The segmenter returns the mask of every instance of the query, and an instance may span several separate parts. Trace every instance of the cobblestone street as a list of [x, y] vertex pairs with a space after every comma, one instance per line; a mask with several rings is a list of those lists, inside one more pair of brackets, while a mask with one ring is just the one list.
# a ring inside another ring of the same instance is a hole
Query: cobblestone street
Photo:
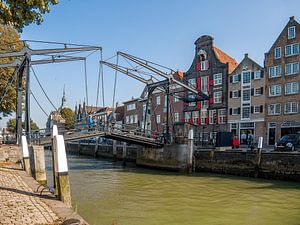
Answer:
[[0, 170], [0, 224], [4, 225], [43, 224], [52, 224], [59, 219], [55, 213], [41, 200], [41, 196], [33, 191], [22, 179], [18, 173], [18, 169], [14, 168], [2, 167], [1, 165]]

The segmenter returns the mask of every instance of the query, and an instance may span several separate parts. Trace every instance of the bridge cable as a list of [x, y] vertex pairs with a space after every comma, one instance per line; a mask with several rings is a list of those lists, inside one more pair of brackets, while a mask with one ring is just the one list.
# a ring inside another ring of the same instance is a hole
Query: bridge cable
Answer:
[[96, 99], [96, 109], [98, 106], [99, 91], [100, 87], [100, 78], [102, 82], [102, 94], [103, 108], [104, 106], [104, 91], [103, 76], [103, 67], [102, 63], [103, 57], [102, 50], [100, 53], [99, 73], [98, 74], [97, 90]]
[[12, 84], [16, 78], [18, 74], [19, 73], [15, 73], [20, 69], [17, 67], [16, 67], [13, 73], [13, 77], [12, 75], [10, 82], [7, 83], [5, 90], [1, 97], [0, 101], [0, 105], [8, 93], [9, 89], [11, 88]]
[[40, 104], [39, 102], [32, 91], [33, 90], [30, 90], [31, 94], [33, 97], [35, 101], [41, 110], [46, 116], [48, 119], [49, 116], [50, 115], [46, 113], [46, 112]]
[[39, 85], [45, 96], [50, 103], [57, 112], [58, 110], [47, 94], [44, 89], [37, 76], [35, 72], [35, 71], [32, 66], [30, 66], [33, 73]]
[[88, 85], [87, 74], [86, 59], [84, 61], [84, 69], [85, 83], [86, 98], [87, 103], [86, 101], [86, 104], [88, 107]]

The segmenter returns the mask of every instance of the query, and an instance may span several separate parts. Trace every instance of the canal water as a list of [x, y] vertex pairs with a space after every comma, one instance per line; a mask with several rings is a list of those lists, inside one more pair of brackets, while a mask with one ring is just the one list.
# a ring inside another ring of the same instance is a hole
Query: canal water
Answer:
[[[201, 173], [191, 175], [184, 175], [138, 168], [133, 165], [123, 168], [121, 163], [115, 163], [106, 160], [87, 158], [82, 156], [68, 155], [69, 170], [72, 196], [73, 208], [92, 225], [223, 225], [300, 225], [300, 183], [275, 181]], [[50, 152], [46, 151], [48, 178], [51, 179], [51, 161]]]

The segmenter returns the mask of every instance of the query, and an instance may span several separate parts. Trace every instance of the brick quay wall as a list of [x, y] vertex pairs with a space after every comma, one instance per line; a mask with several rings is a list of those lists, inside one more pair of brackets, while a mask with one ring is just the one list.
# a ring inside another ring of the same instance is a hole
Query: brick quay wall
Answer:
[[195, 172], [208, 172], [224, 174], [243, 176], [264, 178], [269, 179], [275, 179], [282, 180], [295, 181], [300, 182], [300, 153], [271, 152], [267, 153], [261, 153], [260, 163], [259, 160], [259, 156], [257, 153], [253, 152], [225, 151], [195, 151], [194, 156]]

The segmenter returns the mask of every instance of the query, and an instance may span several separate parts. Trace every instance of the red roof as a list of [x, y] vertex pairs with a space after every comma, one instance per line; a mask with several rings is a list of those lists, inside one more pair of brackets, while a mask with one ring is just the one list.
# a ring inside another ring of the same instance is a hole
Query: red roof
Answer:
[[224, 52], [220, 49], [216, 47], [213, 47], [213, 49], [217, 57], [221, 62], [226, 64], [227, 62], [228, 64], [228, 73], [230, 74], [238, 65], [238, 64], [235, 59], [231, 57]]

